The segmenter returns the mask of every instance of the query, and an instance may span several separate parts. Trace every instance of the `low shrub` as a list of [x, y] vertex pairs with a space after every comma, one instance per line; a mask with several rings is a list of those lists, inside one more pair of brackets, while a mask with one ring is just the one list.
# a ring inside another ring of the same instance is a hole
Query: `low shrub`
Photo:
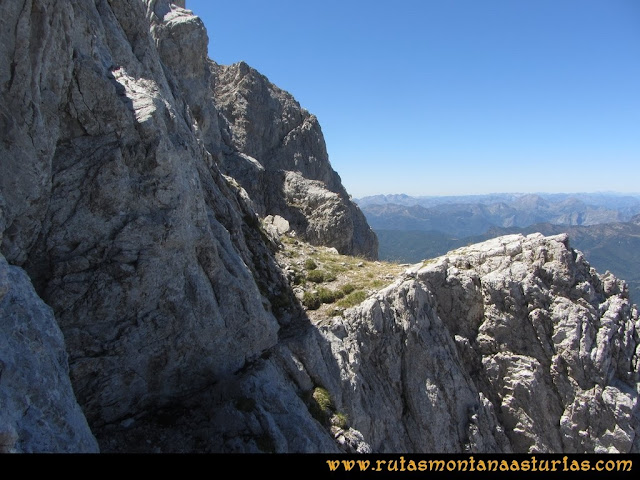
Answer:
[[336, 426], [344, 430], [348, 427], [348, 419], [347, 415], [341, 412], [336, 412], [331, 419], [331, 421], [332, 425]]
[[311, 270], [307, 275], [307, 280], [308, 280], [315, 283], [321, 283], [325, 281], [325, 275], [323, 271], [319, 270]]
[[302, 302], [304, 306], [311, 310], [316, 310], [321, 307], [322, 302], [318, 294], [314, 292], [305, 292], [303, 296]]
[[321, 303], [330, 304], [336, 301], [336, 292], [326, 288], [319, 288], [317, 292]]
[[324, 272], [324, 281], [328, 282], [335, 281], [337, 278], [336, 274], [333, 272]]
[[333, 406], [329, 392], [325, 389], [321, 387], [316, 387], [313, 391], [312, 397], [320, 408], [322, 412], [326, 414], [330, 412], [333, 408]]
[[340, 289], [344, 296], [349, 294], [356, 290], [356, 288], [353, 284], [349, 283], [344, 285]]

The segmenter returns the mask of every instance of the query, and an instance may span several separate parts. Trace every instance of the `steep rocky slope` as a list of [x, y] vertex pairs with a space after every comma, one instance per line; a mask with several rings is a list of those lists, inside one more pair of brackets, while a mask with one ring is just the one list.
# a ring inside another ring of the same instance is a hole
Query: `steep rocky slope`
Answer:
[[[372, 293], [359, 305], [337, 315], [329, 309], [287, 331], [277, 345], [252, 364], [176, 408], [163, 412], [163, 417], [112, 430], [103, 445], [104, 450], [134, 450], [143, 438], [162, 451], [297, 452], [338, 451], [373, 452], [638, 452], [640, 447], [638, 348], [640, 329], [637, 309], [628, 302], [625, 284], [611, 275], [599, 276], [579, 253], [569, 248], [566, 236], [549, 237], [510, 235], [458, 250], [430, 262], [409, 267], [390, 286]], [[300, 266], [312, 259], [322, 270], [343, 263], [348, 266], [339, 276], [352, 274], [350, 259], [324, 250], [287, 242], [280, 259], [286, 268]], [[379, 266], [383, 274], [389, 267]]]
[[192, 114], [198, 136], [219, 165], [222, 172], [233, 177], [249, 194], [251, 205], [262, 218], [277, 215], [286, 219], [291, 229], [310, 243], [335, 247], [341, 253], [375, 258], [377, 254], [377, 239], [359, 208], [350, 199], [337, 174], [330, 165], [322, 132], [317, 118], [302, 108], [292, 96], [269, 82], [267, 78], [243, 62], [228, 66], [217, 65], [207, 58], [208, 36], [201, 21], [190, 12], [174, 8], [168, 11], [166, 3], [157, 2], [151, 16], [151, 30], [168, 77], [176, 83]]
[[233, 66], [215, 66], [216, 80], [215, 99], [223, 124], [223, 149], [219, 156], [224, 170], [236, 179], [249, 194], [257, 211], [261, 216], [278, 215], [288, 220], [291, 229], [312, 244], [333, 246], [341, 253], [376, 258], [378, 245], [377, 239], [357, 205], [350, 201], [338, 175], [330, 166], [322, 133], [317, 118], [300, 107], [293, 97], [270, 83], [264, 76], [241, 61]]
[[598, 276], [580, 253], [569, 249], [566, 235], [550, 237], [534, 234], [527, 237], [519, 235], [503, 237], [455, 251], [420, 269], [417, 276], [438, 301], [437, 311], [455, 340], [466, 370], [472, 373], [478, 389], [492, 402], [515, 451], [638, 451], [640, 439], [638, 435], [638, 310], [630, 304], [626, 285], [611, 275]]
[[[7, 451], [95, 451], [94, 434], [102, 451], [547, 451], [637, 450], [638, 320], [620, 281], [597, 276], [560, 238], [514, 237], [481, 246], [407, 273], [357, 306], [314, 324], [301, 306], [292, 287], [281, 235], [287, 231], [290, 245], [302, 239], [334, 248], [331, 252], [375, 257], [377, 240], [330, 168], [317, 120], [246, 64], [222, 67], [206, 59], [206, 32], [200, 20], [181, 5], [163, 0], [22, 0], [0, 4], [0, 120], [0, 250], [7, 262], [0, 264], [0, 318], [2, 322], [0, 448]], [[74, 394], [91, 428], [89, 432], [73, 398]], [[64, 336], [66, 354], [51, 312]]]

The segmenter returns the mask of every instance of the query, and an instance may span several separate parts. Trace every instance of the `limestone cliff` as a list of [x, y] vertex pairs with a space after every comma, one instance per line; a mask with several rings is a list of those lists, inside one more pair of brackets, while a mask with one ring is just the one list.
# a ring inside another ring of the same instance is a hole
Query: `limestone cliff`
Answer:
[[230, 66], [217, 65], [207, 58], [208, 36], [201, 21], [189, 11], [169, 6], [157, 1], [150, 10], [151, 31], [167, 75], [177, 86], [192, 114], [198, 136], [218, 163], [222, 172], [233, 177], [249, 194], [252, 206], [261, 217], [277, 215], [286, 219], [294, 232], [310, 243], [335, 247], [341, 253], [376, 258], [378, 246], [377, 239], [359, 208], [349, 197], [338, 175], [331, 167], [321, 129], [316, 117], [310, 114], [289, 94], [269, 82], [267, 78], [243, 62]]
[[235, 178], [250, 195], [258, 212], [263, 216], [278, 215], [288, 220], [291, 228], [307, 241], [313, 244], [335, 247], [340, 253], [377, 258], [378, 242], [359, 207], [351, 201], [338, 176], [329, 163], [323, 136], [317, 118], [300, 107], [293, 97], [270, 83], [264, 76], [241, 61], [229, 67], [216, 65], [213, 69], [216, 75], [215, 99], [223, 124], [223, 148], [219, 155], [223, 169]]
[[[10, 28], [2, 29], [1, 63], [12, 68], [2, 69], [0, 108], [3, 120], [1, 196], [2, 251], [9, 262], [26, 270], [43, 300], [52, 307], [68, 347], [71, 379], [77, 397], [92, 427], [110, 424], [199, 389], [236, 370], [277, 341], [278, 323], [256, 280], [265, 269], [278, 277], [267, 247], [256, 228], [257, 219], [244, 200], [242, 192], [225, 179], [196, 135], [196, 127], [187, 103], [160, 58], [149, 20], [178, 8], [162, 2], [26, 0], [22, 2], [2, 2], [0, 15]], [[269, 284], [277, 290], [277, 277]]]
[[20, 0], [0, 3], [0, 133], [0, 253], [0, 346], [0, 449], [7, 451], [96, 451], [95, 435], [102, 451], [306, 452], [323, 451], [638, 451], [638, 313], [628, 300], [624, 284], [611, 276], [598, 276], [564, 238], [510, 237], [455, 252], [432, 263], [411, 268], [386, 289], [361, 292], [369, 297], [357, 306], [312, 322], [292, 288], [303, 257], [286, 245], [323, 244], [346, 265], [337, 252], [375, 257], [377, 241], [357, 207], [353, 205], [328, 161], [318, 121], [289, 96], [243, 62], [226, 68], [207, 60], [207, 38], [203, 23], [180, 3], [163, 0]]

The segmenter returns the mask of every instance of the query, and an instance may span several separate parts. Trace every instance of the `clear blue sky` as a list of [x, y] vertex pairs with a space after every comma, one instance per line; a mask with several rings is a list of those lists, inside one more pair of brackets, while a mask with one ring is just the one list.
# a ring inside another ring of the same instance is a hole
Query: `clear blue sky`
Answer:
[[406, 193], [414, 195], [466, 194], [498, 192], [531, 192], [640, 191], [640, 0], [396, 0], [392, 2], [349, 0], [324, 0], [320, 2], [245, 0], [232, 1], [187, 0], [187, 7], [202, 18], [210, 34], [210, 57], [222, 65], [244, 60], [282, 88], [293, 94], [302, 106], [319, 117], [333, 168], [339, 172], [348, 191], [356, 197], [378, 193]]

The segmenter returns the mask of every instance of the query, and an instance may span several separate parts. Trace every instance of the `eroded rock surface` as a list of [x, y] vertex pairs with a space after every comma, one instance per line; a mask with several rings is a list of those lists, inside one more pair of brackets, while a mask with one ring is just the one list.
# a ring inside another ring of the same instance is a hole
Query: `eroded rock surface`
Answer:
[[638, 355], [639, 326], [637, 309], [629, 303], [627, 286], [610, 274], [598, 275], [578, 252], [570, 249], [566, 235], [550, 237], [535, 234], [527, 237], [517, 235], [502, 237], [455, 251], [418, 270], [415, 277], [435, 296], [438, 314], [455, 340], [466, 370], [472, 373], [477, 387], [493, 404], [514, 451], [617, 452], [639, 451], [638, 396], [639, 390]]
[[54, 453], [73, 452], [98, 452], [98, 445], [77, 402], [70, 382], [66, 350], [63, 337], [50, 308], [37, 296], [26, 273], [18, 267], [8, 265], [4, 257], [0, 254], [0, 453], [16, 452], [21, 453], [44, 452]]
[[237, 180], [249, 194], [261, 216], [279, 215], [288, 220], [292, 229], [303, 239], [313, 244], [335, 247], [340, 253], [377, 259], [378, 241], [357, 205], [352, 201], [342, 185], [340, 178], [330, 165], [322, 132], [316, 117], [303, 109], [291, 95], [272, 84], [265, 77], [245, 63], [241, 62], [230, 66], [216, 65], [213, 70], [216, 75], [215, 100], [221, 114], [222, 138], [225, 145], [219, 156], [222, 168]]
[[[608, 274], [599, 276], [567, 243], [566, 237], [521, 236], [514, 235], [467, 247], [437, 259], [411, 267], [391, 285], [369, 296], [364, 302], [338, 316], [314, 317], [314, 324], [299, 324], [262, 358], [193, 401], [197, 405], [208, 404], [215, 417], [196, 416], [194, 407], [177, 413], [175, 428], [187, 450], [246, 452], [329, 452], [337, 449], [350, 452], [638, 452], [638, 354], [639, 322], [636, 308], [628, 303], [625, 284]], [[147, 424], [114, 433], [114, 445], [124, 442], [131, 433], [159, 439], [162, 451], [173, 451], [170, 442]], [[332, 404], [320, 413], [312, 398], [323, 390]], [[200, 432], [199, 443], [187, 440], [192, 430]]]
[[258, 271], [270, 270], [270, 253], [258, 231], [255, 215], [244, 202], [240, 190], [232, 186], [221, 174], [198, 139], [192, 117], [177, 85], [167, 77], [148, 20], [164, 14], [172, 22], [172, 11], [186, 17], [184, 11], [167, 2], [113, 1], [38, 1], [2, 2], [2, 16], [12, 28], [2, 32], [2, 63], [14, 66], [3, 80], [0, 107], [7, 124], [0, 148], [2, 161], [3, 251], [9, 261], [25, 267], [42, 298], [52, 307], [66, 339], [75, 393], [93, 427], [117, 421], [196, 390], [241, 367], [245, 362], [276, 343], [279, 326], [257, 284]]
[[477, 452], [639, 452], [639, 325], [637, 308], [629, 303], [627, 286], [610, 274], [598, 275], [578, 252], [569, 248], [567, 236], [547, 237], [536, 235], [503, 237], [454, 251], [443, 257], [411, 267], [395, 284], [369, 297], [359, 306], [325, 322], [309, 336], [303, 347], [293, 341], [290, 348], [310, 378], [327, 388], [339, 408], [373, 451]]

